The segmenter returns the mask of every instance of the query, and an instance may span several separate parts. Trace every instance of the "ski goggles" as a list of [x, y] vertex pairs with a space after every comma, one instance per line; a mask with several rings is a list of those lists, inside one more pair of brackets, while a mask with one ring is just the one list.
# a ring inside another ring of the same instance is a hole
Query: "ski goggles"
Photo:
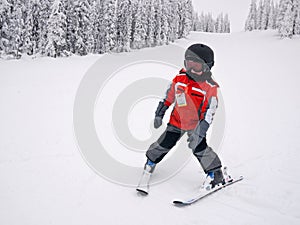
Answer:
[[201, 58], [191, 57], [186, 57], [185, 62], [186, 69], [189, 70], [193, 69], [194, 71], [199, 72], [203, 70], [205, 64], [204, 60], [200, 59]]

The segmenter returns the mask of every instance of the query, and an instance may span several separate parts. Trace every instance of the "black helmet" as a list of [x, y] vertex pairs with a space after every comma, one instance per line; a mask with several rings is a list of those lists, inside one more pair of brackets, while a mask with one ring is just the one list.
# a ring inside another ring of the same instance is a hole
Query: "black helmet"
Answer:
[[214, 53], [212, 49], [206, 45], [202, 44], [193, 44], [186, 50], [185, 55], [185, 60], [190, 59], [201, 61], [204, 61], [210, 69], [213, 67], [214, 63]]

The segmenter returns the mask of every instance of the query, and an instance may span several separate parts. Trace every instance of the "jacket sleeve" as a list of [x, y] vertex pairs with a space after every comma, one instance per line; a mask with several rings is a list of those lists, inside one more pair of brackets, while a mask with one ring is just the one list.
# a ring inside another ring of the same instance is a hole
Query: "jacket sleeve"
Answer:
[[215, 87], [211, 89], [207, 94], [201, 111], [200, 120], [205, 120], [209, 125], [212, 123], [213, 119], [214, 116], [218, 106], [217, 88], [218, 87]]
[[160, 101], [157, 107], [155, 114], [156, 117], [160, 117], [163, 118], [167, 109], [168, 109], [170, 105], [174, 102], [175, 98], [175, 77], [173, 81], [171, 84], [170, 84], [166, 92], [165, 97], [162, 101]]
[[163, 101], [165, 103], [163, 104], [169, 107], [172, 103], [173, 105], [173, 103], [175, 99], [175, 82], [176, 84], [175, 77], [172, 82], [172, 84], [171, 82], [165, 94], [165, 97]]
[[218, 105], [217, 90], [217, 88], [213, 88], [206, 96], [205, 102], [203, 106], [201, 115], [200, 116], [200, 120], [195, 130], [198, 135], [202, 137], [205, 137], [208, 130], [213, 120], [213, 118], [217, 109]]

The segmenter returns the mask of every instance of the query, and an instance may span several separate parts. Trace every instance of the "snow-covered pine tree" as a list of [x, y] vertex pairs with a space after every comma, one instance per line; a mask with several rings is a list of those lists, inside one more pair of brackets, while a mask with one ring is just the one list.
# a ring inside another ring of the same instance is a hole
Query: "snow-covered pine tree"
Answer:
[[274, 1], [272, 0], [270, 4], [270, 11], [268, 19], [268, 25], [267, 29], [275, 29], [276, 27], [276, 11], [274, 3]]
[[117, 22], [116, 26], [117, 34], [117, 38], [116, 51], [118, 52], [127, 51], [125, 52], [130, 51], [131, 30], [132, 22], [132, 16], [131, 18], [132, 13], [131, 2], [128, 0], [118, 0], [117, 9]]
[[178, 0], [169, 0], [170, 2], [169, 7], [170, 5], [170, 9], [169, 12], [170, 12], [168, 20], [169, 24], [170, 34], [170, 41], [172, 42], [177, 39], [178, 39], [179, 35], [178, 33], [179, 31], [179, 23], [181, 15], [180, 16], [179, 9], [179, 5], [177, 1]]
[[66, 26], [67, 24], [66, 31], [66, 40], [67, 48], [70, 53], [75, 54], [76, 52], [76, 44], [78, 37], [77, 38], [78, 26], [77, 18], [76, 7], [77, 1], [72, 1], [64, 0], [65, 4], [66, 16]]
[[300, 35], [300, 2], [298, 1], [294, 1], [295, 5], [294, 7], [295, 11], [295, 16], [294, 29], [293, 33], [296, 35]]
[[162, 27], [161, 20], [162, 22], [162, 6], [160, 1], [154, 1], [155, 12], [155, 28], [156, 28], [154, 32], [154, 45], [157, 46], [161, 45], [162, 43], [162, 39], [161, 35]]
[[32, 11], [32, 22], [33, 20], [32, 32], [33, 38], [32, 36], [33, 46], [33, 54], [35, 54], [39, 52], [39, 50], [41, 39], [41, 20], [40, 16], [41, 18], [40, 12], [41, 14], [41, 4], [39, 0], [33, 0], [32, 8], [31, 13]]
[[146, 7], [147, 3], [146, 5], [146, 0], [141, 0], [141, 6], [142, 4], [141, 11], [141, 21], [142, 33], [143, 31], [142, 36], [142, 48], [146, 47], [146, 42], [148, 27], [149, 26], [148, 21], [149, 23], [148, 18], [149, 12], [148, 12]]
[[259, 30], [263, 29], [262, 28], [262, 23], [263, 7], [263, 2], [264, 1], [260, 0], [259, 3], [257, 11], [256, 24], [256, 28]]
[[218, 33], [223, 33], [224, 26], [224, 22], [223, 19], [224, 21], [223, 13], [222, 13], [218, 15], [216, 20], [215, 27], [215, 32]]
[[279, 4], [277, 1], [275, 4], [275, 13], [274, 17], [275, 29], [278, 29], [278, 24], [279, 10], [280, 12], [279, 8]]
[[162, 25], [161, 34], [161, 44], [168, 44], [169, 42], [169, 31], [170, 33], [168, 19], [169, 15], [168, 4], [168, 0], [161, 0], [162, 9], [161, 20], [161, 27]]
[[178, 20], [178, 28], [177, 30], [178, 38], [182, 38], [183, 36], [183, 25], [184, 9], [184, 0], [177, 0], [178, 16], [179, 17]]
[[95, 48], [94, 29], [94, 22], [96, 18], [95, 12], [93, 8], [93, 2], [89, 3], [89, 1], [87, 1], [86, 4], [88, 15], [85, 19], [85, 37], [84, 41], [86, 41], [87, 54], [88, 53], [93, 53], [95, 52]]
[[256, 0], [252, 0], [250, 6], [249, 14], [248, 15], [245, 26], [245, 30], [247, 31], [251, 31], [257, 29], [257, 11]]
[[9, 17], [8, 16], [10, 9], [11, 5], [5, 0], [1, 1], [0, 2], [0, 57], [8, 52], [9, 44], [9, 35], [8, 22]]
[[143, 4], [142, 0], [139, 0], [133, 4], [134, 8], [133, 13], [133, 19], [131, 43], [131, 47], [134, 49], [139, 49], [144, 47], [145, 45], [146, 33], [147, 27], [145, 27], [144, 18], [145, 20], [144, 16], [145, 16], [143, 8]]
[[293, 14], [295, 14], [293, 10], [293, 1], [291, 0], [284, 0], [283, 5], [284, 10], [283, 19], [280, 25], [279, 29], [279, 33], [281, 37], [287, 37], [291, 38], [293, 34], [293, 30], [295, 15]]
[[48, 28], [49, 23], [48, 23], [51, 13], [51, 2], [48, 0], [38, 0], [40, 10], [38, 13], [39, 28], [39, 32], [40, 36], [39, 41], [37, 44], [37, 52], [41, 54], [42, 55], [46, 55], [47, 53], [46, 48], [48, 41], [48, 32], [49, 26]]
[[230, 26], [230, 22], [228, 14], [225, 14], [224, 21], [224, 31], [222, 32], [229, 33], [231, 32]]
[[21, 58], [21, 54], [23, 53], [24, 33], [24, 22], [23, 13], [22, 9], [26, 7], [23, 4], [20, 0], [14, 0], [9, 2], [11, 5], [8, 15], [8, 37], [9, 43], [8, 50], [7, 54], [15, 58]]
[[200, 22], [199, 26], [199, 30], [197, 31], [206, 32], [205, 18], [205, 14], [202, 12], [199, 17]]
[[286, 9], [286, 0], [280, 0], [280, 2], [278, 8], [278, 14], [276, 20], [277, 27], [278, 31], [281, 29], [282, 21], [283, 21]]
[[46, 50], [46, 55], [53, 57], [64, 56], [68, 55], [66, 41], [66, 21], [65, 8], [62, 0], [54, 0], [54, 1], [51, 8], [51, 14], [48, 23], [48, 34], [46, 47], [45, 52]]
[[207, 23], [206, 28], [207, 26], [206, 32], [213, 32], [211, 33], [215, 32], [215, 25], [214, 27], [215, 22], [212, 16], [212, 13], [208, 13], [206, 16], [206, 25]]
[[202, 13], [203, 17], [201, 21], [202, 21], [203, 27], [203, 32], [208, 32], [208, 14], [203, 13], [203, 15]]
[[94, 39], [95, 47], [94, 53], [99, 54], [105, 53], [105, 34], [104, 32], [105, 28], [104, 19], [103, 0], [96, 0], [94, 12], [95, 13], [94, 18], [94, 30], [93, 35]]
[[91, 52], [92, 52], [93, 44], [93, 37], [92, 22], [90, 18], [92, 11], [91, 6], [88, 0], [79, 0], [74, 2], [74, 11], [75, 9], [74, 15], [76, 20], [75, 33], [75, 54], [81, 55], [85, 55]]
[[204, 14], [203, 11], [200, 15], [197, 13], [195, 13], [193, 21], [193, 30], [196, 31], [204, 32]]
[[145, 43], [146, 47], [152, 47], [154, 44], [154, 39], [155, 21], [155, 15], [154, 0], [147, 0], [145, 5], [147, 16], [147, 24], [148, 24], [146, 32]]
[[194, 12], [193, 15], [193, 20], [192, 29], [193, 31], [197, 31], [198, 26], [200, 22], [199, 19], [198, 13], [196, 12]]
[[196, 31], [205, 32], [206, 32], [206, 27], [207, 29], [206, 24], [206, 15], [203, 11], [199, 14], [201, 15], [198, 15], [199, 19], [198, 30]]
[[221, 33], [225, 33], [225, 20], [224, 15], [222, 12], [220, 17], [221, 21]]
[[182, 32], [182, 37], [186, 37], [192, 29], [193, 19], [193, 10], [192, 1], [190, 0], [183, 0], [182, 3], [182, 15], [183, 13], [182, 20], [182, 24], [181, 22], [182, 28], [181, 27]]
[[24, 32], [24, 53], [27, 53], [28, 55], [32, 55], [36, 54], [39, 50], [41, 38], [41, 21], [40, 16], [41, 8], [40, 1], [38, 0], [33, 0], [25, 2], [25, 9], [24, 18], [25, 24], [23, 34]]
[[98, 20], [97, 11], [97, 4], [98, 0], [93, 0], [91, 1], [90, 2], [90, 17], [89, 15], [90, 22], [89, 20], [90, 27], [87, 29], [89, 29], [89, 33], [88, 38], [89, 38], [88, 43], [88, 52], [94, 54], [96, 53], [96, 42], [97, 38], [95, 35], [95, 30], [97, 29], [98, 23], [97, 18]]
[[103, 32], [104, 32], [104, 36], [105, 40], [104, 45], [104, 51], [107, 52], [112, 51], [116, 46], [116, 33], [117, 35], [116, 28], [116, 20], [117, 22], [116, 13], [116, 0], [104, 0], [103, 3], [103, 17], [104, 15], [103, 22], [103, 27], [104, 29], [100, 31]]
[[268, 27], [269, 20], [270, 8], [270, 0], [264, 0], [263, 5], [262, 13], [261, 22], [261, 28], [262, 30], [266, 30]]

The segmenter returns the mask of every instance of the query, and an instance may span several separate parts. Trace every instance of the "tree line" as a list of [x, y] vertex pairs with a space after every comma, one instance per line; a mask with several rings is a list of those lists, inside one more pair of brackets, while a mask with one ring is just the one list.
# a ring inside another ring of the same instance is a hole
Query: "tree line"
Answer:
[[206, 13], [206, 14], [202, 12], [200, 15], [197, 13], [194, 14], [193, 26], [193, 30], [196, 31], [206, 32], [223, 33], [230, 33], [230, 23], [229, 19], [228, 14], [225, 14], [225, 15], [222, 13], [218, 15], [216, 19], [214, 19], [211, 13]]
[[48, 56], [55, 57], [68, 56], [73, 54], [80, 55], [85, 55], [90, 53], [97, 54], [113, 51], [120, 52], [147, 47], [151, 47], [166, 44], [180, 38], [187, 36], [192, 29], [193, 23], [193, 6], [191, 0], [72, 0], [1, 0], [0, 5], [0, 56], [7, 57], [20, 58], [23, 54]]
[[274, 2], [273, 0], [260, 0], [257, 6], [256, 0], [252, 0], [250, 7], [248, 16], [245, 25], [245, 30], [248, 31], [257, 30], [276, 29], [281, 37], [287, 37], [291, 38], [294, 35], [300, 35], [300, 0], [280, 0], [279, 4]]

